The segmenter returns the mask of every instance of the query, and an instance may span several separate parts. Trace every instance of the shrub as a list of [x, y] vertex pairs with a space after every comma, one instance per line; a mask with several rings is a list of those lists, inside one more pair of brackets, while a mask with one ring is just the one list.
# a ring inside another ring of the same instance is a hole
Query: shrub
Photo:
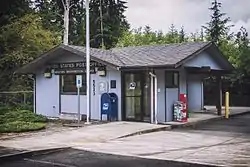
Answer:
[[9, 122], [2, 124], [0, 124], [0, 133], [17, 132], [33, 131], [38, 130], [44, 129], [46, 126], [46, 124], [45, 123], [37, 122], [27, 122], [19, 121], [15, 121], [13, 122]]
[[0, 115], [4, 114], [13, 108], [10, 108], [12, 107], [7, 106], [0, 106]]
[[17, 110], [27, 110], [32, 111], [33, 109], [33, 105], [28, 103], [26, 104], [21, 103], [23, 104], [18, 104], [16, 107]]
[[28, 110], [20, 110], [7, 107], [1, 107], [0, 110], [0, 133], [3, 132], [22, 132], [27, 131], [38, 130], [44, 128], [46, 124], [45, 123], [47, 120], [46, 116], [38, 115]]
[[38, 115], [30, 111], [26, 110], [18, 110], [14, 113], [19, 114], [16, 116], [16, 120], [18, 121], [31, 122], [46, 122], [47, 120], [48, 119], [44, 116], [40, 115]]
[[47, 118], [41, 115], [37, 115], [34, 113], [30, 111], [26, 110], [10, 110], [12, 111], [4, 112], [6, 113], [0, 115], [0, 123], [9, 122], [19, 121], [28, 122], [46, 122], [47, 120]]

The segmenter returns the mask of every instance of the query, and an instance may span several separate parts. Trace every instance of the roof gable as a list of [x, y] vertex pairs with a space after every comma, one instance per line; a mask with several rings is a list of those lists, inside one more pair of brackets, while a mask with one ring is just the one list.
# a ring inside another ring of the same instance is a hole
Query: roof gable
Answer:
[[[61, 45], [55, 47], [41, 55], [39, 57], [28, 64], [22, 67], [15, 72], [20, 73], [34, 73], [35, 69], [41, 69], [45, 64], [49, 62], [57, 59], [62, 55], [68, 52], [76, 56], [74, 56], [72, 60], [73, 62], [78, 55], [79, 59], [78, 60], [82, 59], [83, 62], [86, 54], [85, 49], [86, 51], [85, 47], [69, 45], [65, 45], [61, 44]], [[103, 64], [108, 65], [115, 68], [121, 65], [122, 65], [118, 58], [115, 57], [110, 54], [107, 51], [93, 48], [90, 49], [91, 60], [96, 61]], [[71, 58], [67, 58], [67, 62], [69, 62]]]
[[222, 55], [222, 54], [218, 48], [214, 43], [210, 43], [203, 48], [199, 50], [195, 53], [185, 58], [176, 64], [176, 67], [178, 67], [182, 65], [184, 66], [195, 67], [205, 67], [209, 66], [212, 70], [219, 70], [230, 71], [234, 69], [234, 68], [230, 62], [226, 59], [224, 55]]
[[199, 53], [199, 55], [198, 55], [192, 59], [189, 60], [183, 64], [183, 66], [188, 67], [195, 67], [200, 68], [209, 66], [212, 70], [223, 70], [223, 66], [218, 62], [220, 61], [217, 61], [215, 57], [211, 55], [206, 52], [202, 51], [204, 52]]

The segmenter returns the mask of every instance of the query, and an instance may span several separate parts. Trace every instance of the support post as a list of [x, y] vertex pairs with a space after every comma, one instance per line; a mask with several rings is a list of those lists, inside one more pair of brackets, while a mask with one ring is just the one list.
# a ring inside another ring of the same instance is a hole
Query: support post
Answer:
[[216, 98], [217, 99], [216, 104], [217, 113], [219, 116], [222, 115], [222, 111], [221, 113], [222, 109], [222, 85], [221, 76], [217, 76], [216, 79], [217, 88], [216, 93], [217, 93]]
[[87, 90], [86, 88], [87, 102], [87, 118], [86, 123], [89, 124], [90, 118], [91, 109], [90, 106], [91, 99], [90, 88], [90, 28], [89, 11], [89, 0], [86, 0], [85, 4], [86, 10], [86, 78], [87, 84], [86, 86]]
[[[157, 76], [154, 74], [150, 72], [151, 73], [149, 73], [151, 77], [151, 123], [155, 122], [153, 123], [158, 124], [157, 115], [158, 106], [157, 97], [158, 92], [157, 89]], [[152, 106], [153, 105], [154, 103], [154, 106]]]
[[26, 93], [24, 91], [24, 93], [23, 96], [24, 94], [23, 98], [23, 102], [25, 105], [27, 101], [26, 98]]
[[155, 97], [155, 110], [154, 114], [156, 115], [154, 115], [155, 119], [155, 124], [158, 124], [158, 118], [157, 120], [158, 114], [158, 95], [157, 82], [157, 78], [155, 74], [155, 84], [154, 82], [155, 88], [154, 87], [155, 93], [154, 92]]
[[80, 111], [80, 87], [77, 87], [77, 91], [78, 101], [78, 128], [80, 125], [81, 116]]
[[155, 123], [154, 122], [154, 78], [151, 74], [151, 85], [150, 83], [151, 87], [151, 99], [150, 97], [151, 101], [151, 124]]
[[225, 118], [228, 119], [229, 119], [229, 92], [226, 92], [225, 97]]

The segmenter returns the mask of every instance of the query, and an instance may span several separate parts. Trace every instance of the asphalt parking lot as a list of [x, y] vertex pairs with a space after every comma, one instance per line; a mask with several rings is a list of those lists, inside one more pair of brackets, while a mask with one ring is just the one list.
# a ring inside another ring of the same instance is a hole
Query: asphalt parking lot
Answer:
[[[116, 141], [97, 144], [96, 142], [92, 147], [89, 143], [83, 147], [83, 149], [72, 148], [66, 149], [60, 151], [37, 155], [29, 157], [6, 161], [4, 162], [0, 160], [0, 167], [50, 167], [54, 166], [59, 167], [81, 167], [85, 166], [96, 167], [161, 167], [205, 167], [209, 165], [200, 165], [203, 164], [210, 164], [230, 166], [249, 166], [250, 162], [249, 159], [250, 155], [249, 153], [250, 147], [249, 143], [250, 129], [250, 114], [245, 114], [243, 115], [233, 117], [228, 120], [220, 120], [207, 123], [197, 126], [193, 128], [175, 129], [172, 131], [158, 132], [126, 138]], [[128, 153], [132, 156], [120, 156], [119, 153]], [[86, 151], [86, 147], [92, 148], [88, 151]], [[91, 151], [103, 152], [107, 153], [97, 153]], [[156, 160], [159, 158], [162, 158], [166, 160]], [[200, 163], [201, 164], [192, 164], [195, 162]], [[143, 158], [138, 157], [139, 153]], [[200, 142], [191, 142], [197, 140]]]
[[223, 135], [223, 132], [234, 134], [239, 134], [248, 136], [249, 134], [250, 136], [250, 113], [246, 113], [248, 114], [237, 115], [239, 116], [234, 116], [227, 120], [228, 119], [219, 120], [207, 123], [202, 124], [194, 128], [189, 128], [190, 130], [201, 131], [204, 133], [209, 132], [209, 131], [215, 133], [222, 133]]
[[0, 145], [0, 156], [9, 154], [13, 154], [18, 153], [24, 151], [22, 150], [17, 150], [12, 148], [2, 147]]
[[39, 155], [14, 161], [1, 163], [1, 167], [58, 167], [85, 167], [83, 166], [90, 167], [131, 167], [172, 167], [209, 167], [204, 165], [193, 164], [189, 164], [178, 162], [159, 160], [155, 160], [138, 158], [134, 157], [122, 156], [106, 154], [90, 152], [85, 151], [81, 150], [71, 149], [71, 148], [62, 151], [51, 153], [44, 155]]

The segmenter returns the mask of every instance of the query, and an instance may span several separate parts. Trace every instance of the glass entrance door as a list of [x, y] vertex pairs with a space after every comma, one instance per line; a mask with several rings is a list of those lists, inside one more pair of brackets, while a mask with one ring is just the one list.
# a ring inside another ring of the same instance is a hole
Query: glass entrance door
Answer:
[[125, 97], [124, 103], [125, 101], [125, 119], [127, 120], [142, 121], [150, 121], [150, 81], [148, 75], [145, 74], [147, 73], [141, 73], [137, 72], [139, 73], [125, 73], [124, 78], [124, 88], [125, 92], [124, 93]]

